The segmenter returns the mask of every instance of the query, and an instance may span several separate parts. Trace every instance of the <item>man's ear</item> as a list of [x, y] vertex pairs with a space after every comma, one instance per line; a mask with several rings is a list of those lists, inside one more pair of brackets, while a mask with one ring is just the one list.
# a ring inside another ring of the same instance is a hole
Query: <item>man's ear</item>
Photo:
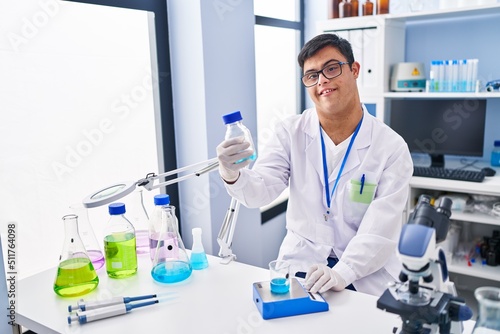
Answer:
[[356, 80], [359, 76], [360, 72], [360, 68], [361, 66], [359, 62], [356, 61], [352, 63], [351, 66], [352, 69], [351, 70]]

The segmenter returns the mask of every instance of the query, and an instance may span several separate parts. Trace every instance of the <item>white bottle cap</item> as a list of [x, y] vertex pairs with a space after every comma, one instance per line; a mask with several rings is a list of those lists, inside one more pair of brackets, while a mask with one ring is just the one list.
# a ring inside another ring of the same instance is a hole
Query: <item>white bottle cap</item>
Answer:
[[197, 235], [201, 236], [202, 233], [202, 229], [198, 227], [197, 228], [193, 228], [192, 231], [193, 236]]

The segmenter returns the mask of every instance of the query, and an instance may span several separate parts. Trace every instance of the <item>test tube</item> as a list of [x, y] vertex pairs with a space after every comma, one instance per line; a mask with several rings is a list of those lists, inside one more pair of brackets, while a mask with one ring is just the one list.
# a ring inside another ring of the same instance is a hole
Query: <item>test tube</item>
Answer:
[[444, 83], [445, 79], [445, 65], [443, 60], [438, 61], [439, 72], [438, 70], [439, 75], [438, 76], [438, 80], [439, 92], [443, 92], [445, 91], [445, 87]]
[[462, 92], [466, 92], [467, 90], [467, 59], [463, 59], [459, 61], [459, 91]]
[[478, 65], [478, 59], [472, 59], [472, 63], [473, 67], [472, 72], [472, 85], [471, 90], [472, 92], [476, 91], [477, 92], [479, 87], [478, 87], [477, 83]]
[[451, 92], [452, 90], [453, 73], [452, 68], [452, 64], [453, 60], [445, 60], [445, 92]]
[[438, 71], [438, 63], [436, 60], [432, 60], [431, 62], [430, 71], [430, 76], [429, 74], [430, 82], [430, 91], [432, 92], [436, 92], [438, 91], [438, 87], [437, 83], [438, 83], [437, 79]]
[[458, 60], [452, 60], [451, 71], [451, 91], [453, 92], [457, 92], [458, 90], [458, 77], [459, 71]]

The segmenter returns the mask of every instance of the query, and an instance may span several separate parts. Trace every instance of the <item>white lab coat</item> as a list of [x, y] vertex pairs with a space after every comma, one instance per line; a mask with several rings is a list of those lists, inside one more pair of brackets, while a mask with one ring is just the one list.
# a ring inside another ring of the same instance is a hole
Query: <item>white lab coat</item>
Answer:
[[[396, 255], [396, 248], [403, 220], [403, 214], [409, 191], [408, 185], [413, 171], [413, 164], [407, 145], [402, 138], [385, 124], [369, 114], [363, 105], [364, 118], [358, 134], [354, 142], [331, 202], [330, 217], [325, 221], [326, 204], [319, 121], [315, 108], [306, 110], [302, 115], [295, 115], [287, 118], [276, 126], [275, 135], [267, 144], [265, 152], [259, 152], [259, 156], [252, 169], [243, 169], [237, 182], [226, 186], [229, 193], [247, 207], [260, 207], [269, 203], [282, 193], [286, 187], [290, 186], [286, 222], [287, 232], [280, 249], [279, 258], [291, 261], [292, 272], [306, 272], [311, 265], [318, 263], [327, 263], [327, 259], [333, 252], [340, 260], [334, 267], [348, 285], [352, 283], [356, 290], [380, 296], [387, 287], [387, 283], [395, 281], [401, 270], [401, 264]], [[365, 174], [365, 189], [371, 188], [374, 194], [370, 204], [359, 203], [350, 199], [350, 194], [357, 191], [356, 184]], [[330, 174], [329, 183], [331, 192], [340, 167], [340, 161]]]

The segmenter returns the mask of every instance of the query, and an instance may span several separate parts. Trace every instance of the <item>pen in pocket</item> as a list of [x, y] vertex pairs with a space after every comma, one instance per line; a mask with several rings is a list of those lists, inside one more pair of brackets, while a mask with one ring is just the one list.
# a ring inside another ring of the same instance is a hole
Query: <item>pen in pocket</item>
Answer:
[[361, 181], [360, 190], [360, 194], [362, 194], [365, 181], [365, 174], [363, 174], [361, 178], [361, 179], [360, 183]]

